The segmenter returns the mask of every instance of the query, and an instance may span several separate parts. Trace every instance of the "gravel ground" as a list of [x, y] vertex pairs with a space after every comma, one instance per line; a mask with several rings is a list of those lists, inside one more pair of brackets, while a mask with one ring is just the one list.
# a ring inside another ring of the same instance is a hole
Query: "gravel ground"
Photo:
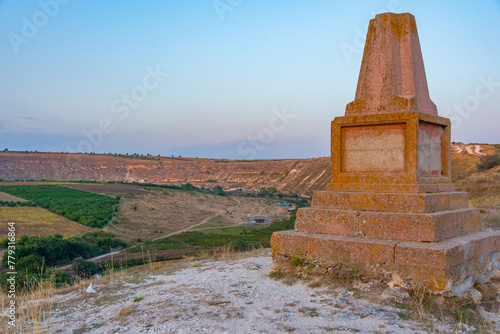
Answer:
[[[112, 280], [103, 278], [93, 281], [96, 294], [86, 294], [82, 288], [63, 294], [57, 294], [53, 297], [54, 307], [44, 327], [54, 333], [289, 333], [354, 333], [429, 333], [429, 324], [402, 320], [394, 303], [382, 298], [368, 298], [359, 295], [360, 290], [329, 286], [309, 287], [306, 282], [299, 281], [291, 285], [283, 280], [275, 280], [269, 277], [269, 268], [272, 264], [270, 250], [257, 250], [244, 255], [235, 255], [222, 260], [207, 259], [167, 265], [150, 273], [125, 274]], [[466, 326], [459, 328], [454, 324], [430, 319], [433, 327], [430, 332], [454, 332], [472, 330]], [[371, 296], [389, 295], [382, 290]]]

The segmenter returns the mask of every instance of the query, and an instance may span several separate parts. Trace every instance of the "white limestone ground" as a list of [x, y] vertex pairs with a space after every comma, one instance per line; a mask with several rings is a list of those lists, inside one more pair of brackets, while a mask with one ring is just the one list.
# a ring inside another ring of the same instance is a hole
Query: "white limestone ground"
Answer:
[[[111, 280], [101, 279], [92, 281], [96, 294], [87, 294], [84, 287], [66, 294], [56, 294], [53, 299], [54, 307], [45, 324], [46, 330], [56, 333], [288, 333], [323, 333], [327, 332], [344, 333], [360, 332], [365, 333], [427, 333], [429, 324], [401, 320], [394, 303], [381, 300], [380, 303], [359, 298], [356, 290], [329, 286], [309, 287], [306, 282], [300, 281], [292, 285], [269, 277], [269, 268], [272, 264], [270, 250], [259, 250], [243, 255], [235, 255], [223, 260], [206, 259], [168, 265], [153, 274], [132, 274]], [[431, 331], [451, 333], [461, 329], [467, 331], [472, 328], [458, 328], [456, 324], [443, 322], [439, 319], [429, 319], [433, 327]], [[363, 285], [358, 283], [357, 287], [363, 289]]]

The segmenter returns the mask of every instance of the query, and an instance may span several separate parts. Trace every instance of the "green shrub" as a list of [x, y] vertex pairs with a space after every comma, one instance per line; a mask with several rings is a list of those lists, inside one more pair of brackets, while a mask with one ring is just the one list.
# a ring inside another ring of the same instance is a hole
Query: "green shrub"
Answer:
[[497, 151], [493, 154], [485, 155], [480, 157], [480, 161], [477, 165], [478, 169], [482, 170], [486, 169], [490, 169], [496, 166], [500, 165], [500, 155]]
[[16, 271], [21, 272], [27, 271], [31, 273], [39, 273], [43, 270], [44, 262], [43, 258], [41, 257], [37, 254], [30, 254], [30, 255], [20, 258], [17, 262], [15, 266], [16, 267]]
[[47, 272], [47, 273], [50, 278], [51, 283], [56, 287], [58, 287], [62, 286], [66, 284], [72, 284], [70, 275], [66, 272], [62, 270], [53, 268], [49, 268]]
[[252, 249], [252, 248], [251, 244], [246, 241], [241, 239], [238, 239], [231, 244], [231, 249], [234, 251], [247, 251]]
[[[23, 258], [33, 255], [30, 259], [36, 262], [34, 267], [39, 264], [38, 257], [44, 259], [44, 262], [47, 267], [61, 265], [69, 262], [78, 257], [88, 258], [108, 252], [112, 248], [126, 247], [126, 243], [121, 240], [112, 237], [112, 234], [101, 231], [93, 231], [77, 237], [73, 237], [65, 239], [60, 235], [39, 237], [35, 236], [30, 237], [24, 236], [18, 240], [16, 248], [16, 256], [20, 265], [28, 266], [29, 260], [23, 260]], [[5, 252], [2, 261], [2, 266], [6, 268], [8, 252]], [[3, 242], [5, 245], [5, 238]]]
[[82, 258], [83, 257], [79, 257], [74, 259], [72, 263], [72, 267], [76, 274], [80, 276], [83, 276], [88, 277], [95, 274], [99, 272], [100, 268], [99, 269], [99, 265], [92, 261], [87, 261]]
[[[48, 284], [56, 287], [60, 287], [66, 284], [71, 284], [72, 282], [71, 278], [67, 272], [54, 268], [50, 268], [45, 271], [36, 273], [26, 271], [18, 271], [16, 278], [16, 292], [25, 292], [35, 290]], [[0, 276], [0, 287], [4, 292], [8, 291], [10, 283], [6, 280], [12, 276], [6, 273], [1, 275]]]

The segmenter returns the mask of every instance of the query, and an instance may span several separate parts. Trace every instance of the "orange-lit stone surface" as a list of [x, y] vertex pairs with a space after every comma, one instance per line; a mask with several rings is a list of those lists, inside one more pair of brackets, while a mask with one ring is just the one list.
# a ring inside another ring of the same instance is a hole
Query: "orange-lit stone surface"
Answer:
[[415, 18], [409, 13], [402, 14], [384, 13], [376, 16], [369, 24], [364, 53], [356, 93], [355, 100], [347, 105], [346, 116], [380, 113], [386, 113], [406, 111], [417, 111], [437, 116], [437, 110], [429, 95], [423, 61], [419, 42]]
[[[450, 123], [449, 119], [416, 112], [404, 112], [400, 113], [380, 114], [348, 117], [336, 117], [332, 123], [331, 143], [332, 165], [332, 179], [326, 190], [335, 191], [364, 191], [410, 193], [428, 193], [454, 191], [450, 172], [451, 168], [450, 151]], [[360, 152], [364, 140], [366, 147], [370, 147], [373, 151], [364, 158]], [[358, 145], [353, 145], [352, 141], [346, 145], [346, 138], [355, 137], [354, 142]], [[440, 141], [441, 149], [436, 148], [436, 141]], [[390, 156], [395, 159], [392, 163], [388, 162]], [[389, 145], [389, 149], [382, 146], [384, 142]], [[428, 131], [421, 135], [421, 129]], [[354, 161], [360, 166], [354, 167]], [[404, 162], [399, 161], [404, 156]], [[379, 127], [379, 131], [374, 130]]]
[[366, 126], [355, 126], [342, 128], [341, 141], [342, 147], [341, 170], [344, 172], [379, 172], [400, 173], [405, 171], [405, 128], [406, 124], [388, 124], [390, 125]]
[[415, 194], [386, 193], [376, 192], [341, 192], [319, 191], [314, 193], [312, 200], [312, 207], [324, 209], [335, 209], [356, 210], [386, 212], [419, 213], [428, 213], [446, 210], [453, 210], [469, 207], [469, 202], [466, 192], [447, 192], [437, 193]]
[[481, 224], [478, 209], [469, 207], [466, 192], [456, 192], [451, 179], [450, 140], [450, 120], [437, 115], [437, 111], [429, 96], [414, 17], [409, 14], [384, 13], [376, 16], [370, 23], [358, 83], [355, 100], [347, 105], [345, 117], [336, 117], [332, 123], [331, 142], [332, 176], [326, 191], [314, 192], [311, 208], [299, 208], [294, 231], [274, 232], [271, 241], [275, 265], [286, 264], [292, 256], [302, 258], [305, 262], [329, 268], [341, 263], [363, 262], [369, 270], [383, 276], [398, 275], [413, 286], [423, 284], [434, 290], [444, 290], [461, 294], [476, 281], [485, 281], [500, 265], [500, 232], [480, 232]]
[[394, 258], [394, 247], [397, 245], [398, 241], [383, 240], [324, 234], [312, 234], [290, 231], [284, 231], [273, 234], [271, 243], [272, 243], [274, 254], [300, 257], [306, 259], [317, 260], [321, 262], [325, 265], [334, 263], [335, 259], [352, 260], [362, 260], [377, 263], [393, 262]]
[[364, 211], [308, 208], [302, 208], [298, 211], [294, 231], [312, 233], [322, 233], [355, 236], [364, 236], [374, 238], [411, 241], [437, 241], [477, 231], [481, 228], [478, 209], [468, 208], [430, 213], [404, 213]]
[[468, 277], [479, 278], [489, 277], [494, 269], [500, 267], [500, 231], [475, 233], [469, 236], [453, 238], [434, 243], [410, 242], [323, 234], [317, 233], [307, 233], [291, 231], [274, 232], [271, 241], [273, 249], [273, 258], [276, 263], [287, 261], [292, 257], [300, 257], [307, 263], [312, 263], [327, 268], [333, 266], [338, 262], [349, 263], [362, 261], [372, 271], [378, 272], [382, 275], [393, 272], [415, 284], [427, 285], [431, 290], [439, 290], [450, 289], [454, 286], [460, 286]]

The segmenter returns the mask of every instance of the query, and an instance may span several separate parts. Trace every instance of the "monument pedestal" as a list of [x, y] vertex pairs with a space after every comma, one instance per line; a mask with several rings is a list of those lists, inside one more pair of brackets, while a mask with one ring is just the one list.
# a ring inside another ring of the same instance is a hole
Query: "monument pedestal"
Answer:
[[470, 208], [466, 193], [456, 191], [451, 179], [450, 138], [450, 119], [438, 117], [436, 107], [429, 97], [415, 21], [413, 15], [385, 13], [370, 21], [355, 100], [346, 106], [346, 117], [337, 117], [332, 123], [331, 138], [332, 178], [325, 191], [314, 192], [311, 208], [298, 209], [294, 231], [274, 232], [271, 242], [275, 267], [288, 266], [292, 256], [328, 269], [339, 264], [362, 263], [366, 269], [383, 276], [399, 275], [410, 286], [425, 286], [435, 291], [449, 290], [460, 294], [477, 280], [484, 281], [493, 275], [494, 270], [500, 268], [500, 232], [479, 232], [481, 225], [478, 209]]
[[465, 192], [456, 192], [432, 194], [411, 194], [356, 192], [327, 192], [315, 192], [313, 199], [313, 208], [299, 208], [294, 231], [274, 232], [271, 241], [275, 266], [288, 265], [291, 257], [302, 258], [306, 264], [313, 263], [320, 267], [329, 268], [341, 263], [346, 265], [363, 263], [371, 272], [389, 277], [396, 273], [411, 286], [426, 286], [432, 290], [451, 290], [459, 294], [478, 280], [483, 282], [493, 275], [494, 270], [500, 268], [500, 231], [492, 232], [477, 232], [481, 226], [478, 209], [468, 207]]

